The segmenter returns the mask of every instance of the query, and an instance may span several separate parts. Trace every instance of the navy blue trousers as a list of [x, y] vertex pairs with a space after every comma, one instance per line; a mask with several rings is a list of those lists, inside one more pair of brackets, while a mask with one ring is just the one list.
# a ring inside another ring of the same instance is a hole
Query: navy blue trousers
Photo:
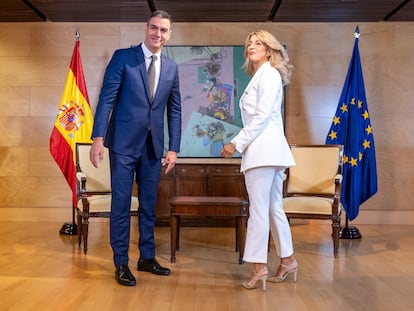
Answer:
[[155, 257], [155, 246], [154, 229], [156, 218], [156, 210], [158, 186], [160, 178], [161, 160], [156, 158], [153, 149], [151, 136], [149, 134], [142, 151], [138, 156], [124, 155], [110, 151], [111, 182], [112, 192], [112, 197], [110, 219], [110, 241], [113, 252], [113, 258], [115, 267], [122, 265], [127, 265], [129, 260], [128, 254], [130, 239], [130, 208], [132, 191], [135, 175], [138, 187], [139, 213], [138, 211], [139, 239], [138, 246], [141, 259], [150, 259]]

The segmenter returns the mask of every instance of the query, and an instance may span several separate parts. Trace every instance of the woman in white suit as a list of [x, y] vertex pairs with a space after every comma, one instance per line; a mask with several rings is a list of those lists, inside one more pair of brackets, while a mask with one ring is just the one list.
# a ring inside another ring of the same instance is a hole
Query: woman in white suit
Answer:
[[[244, 261], [253, 263], [250, 279], [242, 285], [247, 289], [256, 288], [257, 283], [262, 282], [262, 289], [266, 290], [266, 280], [274, 282], [282, 282], [291, 272], [296, 280], [298, 265], [293, 255], [293, 247], [290, 226], [282, 206], [284, 168], [296, 165], [284, 133], [283, 122], [281, 112], [281, 107], [283, 99], [283, 86], [289, 83], [293, 66], [288, 63], [289, 59], [285, 49], [268, 31], [259, 30], [249, 34], [245, 43], [245, 62], [244, 66], [251, 79], [240, 100], [240, 105], [243, 127], [239, 134], [223, 147], [221, 155], [230, 159], [236, 150], [242, 154], [241, 170], [244, 174], [250, 205], [245, 250], [243, 257]], [[268, 250], [269, 228], [272, 234], [277, 253], [280, 258], [280, 263], [275, 275], [268, 279], [267, 259]]]

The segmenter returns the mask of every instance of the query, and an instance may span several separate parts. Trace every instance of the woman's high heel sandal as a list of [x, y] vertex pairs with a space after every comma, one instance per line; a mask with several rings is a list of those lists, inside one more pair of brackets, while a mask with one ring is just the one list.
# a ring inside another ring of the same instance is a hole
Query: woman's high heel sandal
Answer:
[[255, 271], [253, 267], [250, 280], [244, 283], [243, 282], [243, 287], [247, 289], [253, 289], [257, 287], [257, 283], [260, 281], [262, 281], [262, 290], [265, 291], [266, 289], [266, 282], [268, 275], [268, 270], [266, 266], [265, 266], [258, 272]]
[[298, 264], [296, 260], [293, 260], [295, 261], [288, 265], [280, 264], [280, 268], [279, 269], [281, 272], [281, 274], [270, 277], [268, 279], [269, 282], [279, 283], [285, 280], [289, 274], [293, 274], [293, 279], [295, 283], [297, 280]]

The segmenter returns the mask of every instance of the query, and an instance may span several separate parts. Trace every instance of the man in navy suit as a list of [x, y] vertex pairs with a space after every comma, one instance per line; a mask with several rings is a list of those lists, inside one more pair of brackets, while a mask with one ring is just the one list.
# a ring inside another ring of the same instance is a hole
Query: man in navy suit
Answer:
[[[161, 266], [155, 258], [155, 241], [154, 237], [155, 211], [161, 166], [166, 166], [165, 173], [170, 172], [175, 165], [180, 146], [181, 130], [181, 100], [179, 90], [179, 76], [177, 64], [161, 53], [161, 49], [171, 36], [171, 17], [166, 11], [156, 11], [151, 14], [146, 25], [144, 42], [137, 46], [116, 51], [107, 67], [96, 111], [92, 135], [93, 141], [90, 154], [91, 161], [96, 168], [102, 159], [105, 145], [109, 151], [111, 174], [112, 196], [110, 219], [110, 242], [114, 253], [115, 277], [120, 285], [134, 286], [137, 281], [128, 266], [128, 251], [130, 239], [130, 206], [132, 190], [135, 176], [138, 186], [139, 214], [139, 241], [138, 245], [140, 253], [137, 269], [160, 275], [170, 275], [170, 270]], [[162, 160], [164, 145], [164, 114], [166, 110], [169, 134], [169, 149], [163, 161]], [[155, 68], [155, 84], [152, 96], [147, 71], [154, 55], [156, 55], [154, 62]]]

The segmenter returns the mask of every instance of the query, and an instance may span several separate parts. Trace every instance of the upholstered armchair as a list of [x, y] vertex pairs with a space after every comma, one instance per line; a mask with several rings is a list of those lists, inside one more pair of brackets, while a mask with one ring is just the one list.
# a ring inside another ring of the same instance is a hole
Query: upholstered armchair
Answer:
[[343, 152], [342, 145], [291, 145], [291, 149], [297, 165], [286, 169], [286, 177], [284, 183], [284, 197], [283, 202], [285, 213], [289, 219], [295, 218], [306, 219], [323, 219], [332, 221], [332, 229], [333, 249], [334, 257], [337, 257], [339, 242], [339, 235], [341, 216], [341, 205], [342, 159]]
[[[109, 157], [108, 150], [105, 149], [104, 159], [96, 169], [90, 161], [89, 155], [91, 143], [76, 143], [76, 165], [77, 191], [78, 201], [77, 205], [78, 243], [80, 247], [83, 235], [83, 249], [85, 254], [87, 253], [88, 243], [89, 217], [109, 217], [111, 204], [111, 193], [110, 174]], [[138, 209], [138, 198], [132, 195], [131, 204], [131, 215], [137, 215]]]

